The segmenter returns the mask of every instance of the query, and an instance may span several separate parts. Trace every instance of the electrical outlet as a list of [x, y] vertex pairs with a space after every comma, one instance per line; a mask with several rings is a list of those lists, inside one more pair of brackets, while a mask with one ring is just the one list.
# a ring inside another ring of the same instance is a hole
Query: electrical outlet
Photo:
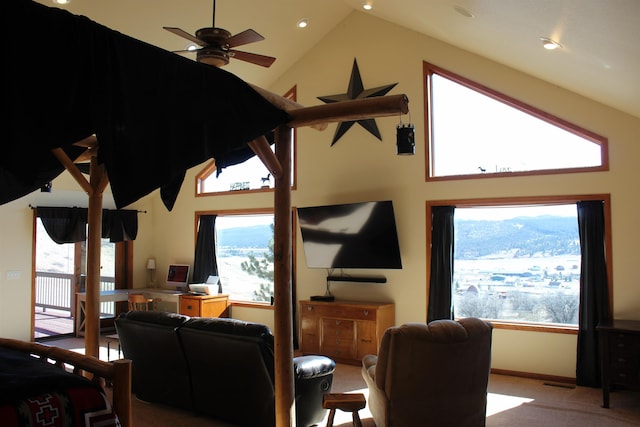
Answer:
[[21, 278], [21, 271], [13, 270], [6, 272], [6, 276], [7, 280], [17, 280]]

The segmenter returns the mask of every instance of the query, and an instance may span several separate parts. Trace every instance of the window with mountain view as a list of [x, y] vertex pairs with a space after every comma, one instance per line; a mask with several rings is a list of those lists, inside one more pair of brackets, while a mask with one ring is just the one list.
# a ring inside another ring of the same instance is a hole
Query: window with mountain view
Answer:
[[274, 287], [274, 267], [273, 263], [274, 249], [273, 229], [274, 219], [273, 212], [268, 213], [218, 214], [216, 221], [216, 252], [218, 271], [224, 293], [229, 294], [230, 300], [237, 301], [268, 303], [273, 295]]
[[581, 256], [576, 204], [559, 205], [456, 207], [454, 215], [454, 252], [453, 303], [456, 317], [477, 317], [508, 322], [560, 325], [577, 328], [580, 287], [580, 271]]
[[425, 101], [425, 122], [429, 123], [427, 136], [427, 180], [476, 178], [490, 176], [509, 176], [608, 170], [608, 142], [606, 138], [465, 78], [425, 62], [424, 73], [427, 97]]

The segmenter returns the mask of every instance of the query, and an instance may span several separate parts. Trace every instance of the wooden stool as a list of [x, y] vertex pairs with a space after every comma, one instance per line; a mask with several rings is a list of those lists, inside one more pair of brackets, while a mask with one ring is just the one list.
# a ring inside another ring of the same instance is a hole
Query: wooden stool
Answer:
[[363, 427], [359, 416], [358, 411], [366, 406], [366, 400], [364, 394], [358, 393], [329, 393], [323, 395], [323, 408], [330, 409], [330, 411], [327, 423], [327, 427], [332, 427], [336, 409], [339, 409], [346, 412], [352, 412], [353, 424], [356, 427]]

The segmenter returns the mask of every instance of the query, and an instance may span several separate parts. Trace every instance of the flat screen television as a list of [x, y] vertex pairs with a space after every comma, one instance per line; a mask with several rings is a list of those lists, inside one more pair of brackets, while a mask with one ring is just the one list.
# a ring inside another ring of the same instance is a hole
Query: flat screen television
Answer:
[[392, 200], [296, 208], [307, 266], [311, 268], [340, 269], [401, 269], [402, 265]]
[[188, 285], [188, 281], [190, 268], [190, 265], [182, 264], [170, 264], [168, 268], [167, 277], [165, 282], [167, 287], [172, 288], [179, 290], [186, 290]]

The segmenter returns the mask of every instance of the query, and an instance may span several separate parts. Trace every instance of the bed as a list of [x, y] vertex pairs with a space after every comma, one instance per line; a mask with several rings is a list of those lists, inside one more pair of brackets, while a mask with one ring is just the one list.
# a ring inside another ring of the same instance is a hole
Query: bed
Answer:
[[97, 358], [57, 347], [5, 338], [0, 338], [0, 418], [2, 427], [45, 426], [53, 427], [70, 425], [79, 426], [117, 426], [132, 427], [131, 396], [131, 360], [123, 359], [111, 363], [98, 360]]

